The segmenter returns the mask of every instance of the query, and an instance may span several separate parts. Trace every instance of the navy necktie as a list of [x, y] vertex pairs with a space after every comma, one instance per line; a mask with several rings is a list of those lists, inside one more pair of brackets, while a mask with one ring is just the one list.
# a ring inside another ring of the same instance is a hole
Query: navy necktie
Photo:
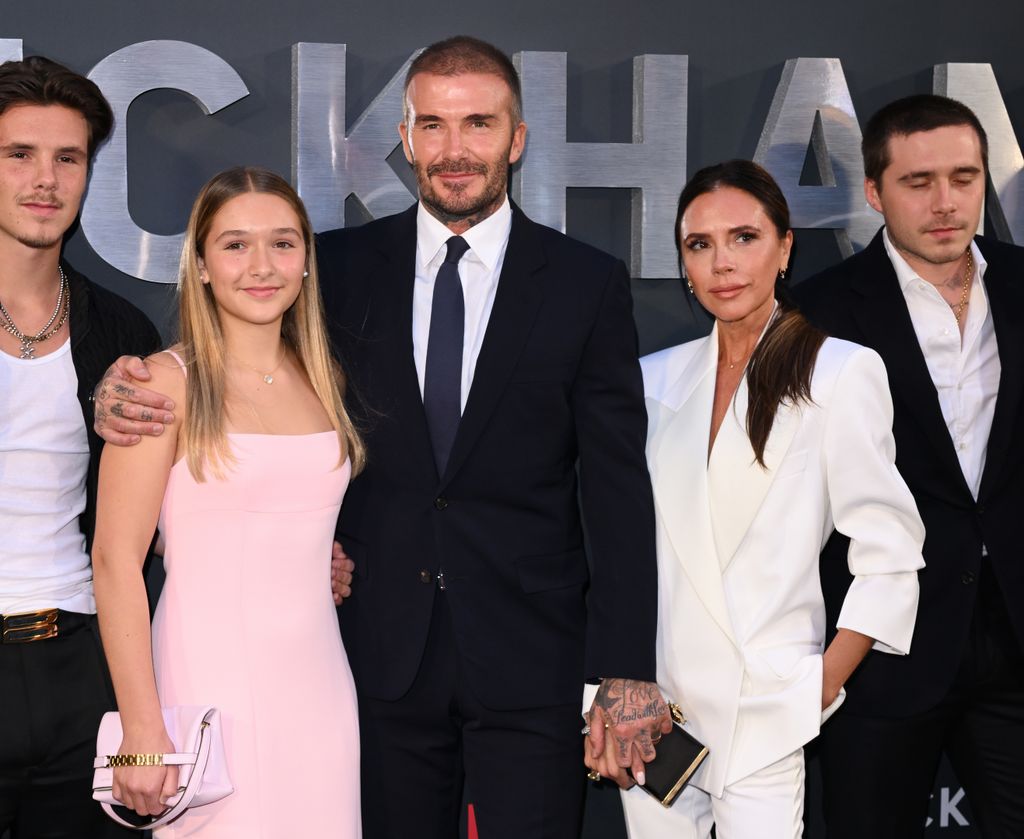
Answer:
[[434, 289], [426, 361], [423, 399], [427, 422], [439, 475], [444, 473], [461, 417], [461, 386], [464, 331], [464, 297], [458, 269], [458, 262], [469, 248], [468, 243], [458, 235], [448, 239], [446, 257], [437, 274]]

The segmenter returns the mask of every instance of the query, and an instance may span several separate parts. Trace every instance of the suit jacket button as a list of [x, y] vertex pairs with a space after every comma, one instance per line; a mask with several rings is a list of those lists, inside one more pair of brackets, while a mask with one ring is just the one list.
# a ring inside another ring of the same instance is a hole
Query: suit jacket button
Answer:
[[435, 509], [441, 511], [446, 509], [448, 505], [447, 499], [442, 496], [435, 499], [434, 504]]
[[421, 583], [428, 584], [432, 582], [432, 577], [429, 571], [424, 569], [419, 572], [419, 578]]
[[962, 573], [961, 580], [964, 585], [970, 585], [975, 581], [976, 577], [974, 573], [970, 571]]
[[980, 504], [976, 506], [976, 512], [980, 515], [984, 515], [986, 511], [985, 505], [981, 504]]

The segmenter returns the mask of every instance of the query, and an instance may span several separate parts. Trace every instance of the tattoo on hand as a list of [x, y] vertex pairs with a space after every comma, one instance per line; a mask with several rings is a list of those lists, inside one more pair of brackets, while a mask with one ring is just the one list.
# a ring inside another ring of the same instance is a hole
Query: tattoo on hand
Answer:
[[145, 422], [151, 422], [153, 419], [153, 415], [151, 411], [143, 409], [140, 414], [140, 419]]
[[604, 679], [593, 702], [602, 708], [612, 725], [625, 724], [656, 720], [664, 716], [669, 710], [655, 683], [626, 679]]
[[134, 396], [134, 389], [122, 383], [116, 383], [113, 387], [115, 392], [121, 396], [129, 400], [132, 400]]
[[117, 417], [124, 418], [124, 403], [120, 401], [113, 404], [110, 409], [110, 413]]

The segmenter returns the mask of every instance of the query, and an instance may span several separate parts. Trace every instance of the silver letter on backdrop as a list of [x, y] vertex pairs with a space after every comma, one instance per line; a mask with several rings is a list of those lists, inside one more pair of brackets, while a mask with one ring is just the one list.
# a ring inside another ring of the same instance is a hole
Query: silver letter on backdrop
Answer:
[[353, 193], [374, 218], [405, 210], [412, 201], [412, 195], [386, 160], [399, 143], [397, 125], [401, 118], [403, 83], [412, 56], [378, 95], [346, 135], [346, 46], [342, 44], [297, 43], [292, 47], [293, 76], [293, 180], [306, 205], [315, 229], [319, 231], [345, 226], [344, 206], [346, 198]]
[[632, 189], [632, 222], [631, 275], [649, 279], [678, 276], [673, 229], [678, 192], [686, 176], [688, 56], [674, 55], [642, 55], [633, 59], [633, 143], [567, 143], [566, 113], [567, 105], [566, 52], [522, 52], [515, 55], [523, 86], [524, 117], [529, 129], [526, 152], [513, 181], [513, 195], [531, 219], [563, 231], [566, 227], [566, 187], [614, 187]]
[[156, 40], [129, 45], [101, 60], [88, 75], [99, 86], [110, 102], [116, 118], [115, 129], [110, 140], [97, 154], [86, 199], [82, 211], [82, 228], [91, 246], [100, 257], [122, 272], [151, 282], [176, 283], [183, 234], [160, 236], [135, 225], [128, 208], [127, 159], [127, 113], [132, 101], [147, 91], [163, 88], [179, 90], [189, 95], [208, 114], [214, 113], [248, 95], [247, 87], [234, 69], [212, 52], [187, 42]]
[[0, 63], [8, 61], [20, 61], [23, 57], [22, 39], [0, 39]]
[[933, 92], [964, 102], [976, 113], [987, 135], [989, 144], [989, 175], [997, 201], [990, 202], [987, 208], [995, 236], [1004, 241], [1024, 244], [1024, 159], [993, 71], [990, 64], [949, 63], [934, 66]]
[[[826, 58], [797, 58], [786, 61], [754, 159], [770, 171], [779, 183], [790, 206], [792, 227], [834, 229], [841, 253], [845, 257], [865, 246], [881, 224], [881, 218], [866, 203], [863, 193], [864, 170], [860, 147], [861, 132], [840, 61]], [[809, 142], [812, 146], [822, 186], [802, 185], [800, 181]]]

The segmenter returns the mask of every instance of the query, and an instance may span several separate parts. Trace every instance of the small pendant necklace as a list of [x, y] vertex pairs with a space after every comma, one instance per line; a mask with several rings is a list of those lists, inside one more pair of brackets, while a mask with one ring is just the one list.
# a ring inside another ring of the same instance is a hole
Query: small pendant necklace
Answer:
[[263, 381], [268, 385], [274, 384], [274, 375], [284, 362], [287, 353], [287, 349], [282, 347], [282, 353], [280, 358], [272, 370], [265, 373], [232, 355], [231, 357], [237, 362], [260, 375]]

